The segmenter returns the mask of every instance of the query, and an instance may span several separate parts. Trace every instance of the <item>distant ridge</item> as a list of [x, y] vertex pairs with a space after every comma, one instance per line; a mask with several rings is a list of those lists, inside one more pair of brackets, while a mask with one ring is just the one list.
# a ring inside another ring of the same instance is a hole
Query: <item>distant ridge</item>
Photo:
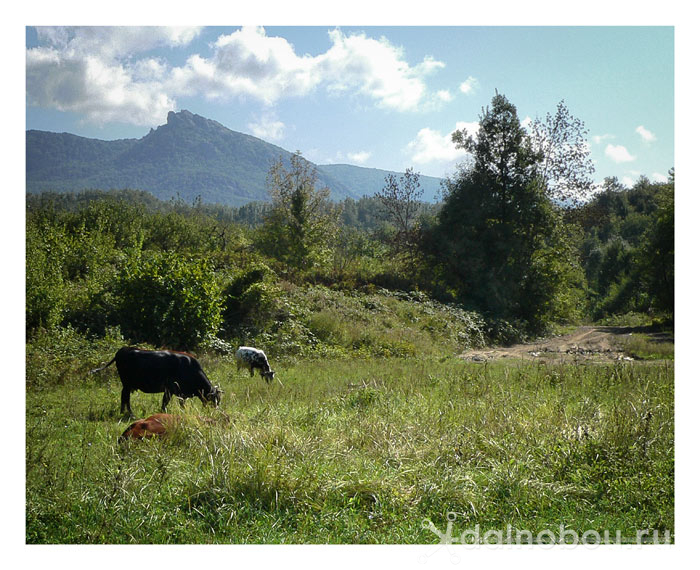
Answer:
[[[72, 134], [30, 130], [26, 134], [26, 192], [35, 193], [48, 190], [62, 192], [95, 189], [107, 190], [128, 188], [148, 191], [164, 201], [178, 195], [188, 202], [200, 196], [203, 202], [237, 206], [252, 201], [267, 201], [266, 178], [270, 165], [281, 156], [285, 161], [289, 159], [291, 152], [252, 136], [231, 130], [212, 120], [184, 110], [168, 113], [167, 123], [154, 129], [142, 138], [107, 141], [82, 137]], [[339, 164], [317, 166], [319, 184], [330, 188], [333, 200], [371, 195], [381, 189], [388, 171]], [[422, 176], [423, 200], [430, 201], [438, 194], [440, 178]]]

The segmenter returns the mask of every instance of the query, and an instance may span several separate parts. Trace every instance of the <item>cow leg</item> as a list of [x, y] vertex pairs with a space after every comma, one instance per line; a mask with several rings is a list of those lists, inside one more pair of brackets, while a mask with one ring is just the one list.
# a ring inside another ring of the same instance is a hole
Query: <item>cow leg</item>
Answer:
[[167, 404], [168, 404], [171, 398], [171, 394], [169, 390], [165, 388], [162, 403], [162, 412], [166, 411]]
[[123, 387], [121, 395], [121, 402], [120, 413], [124, 413], [126, 409], [131, 417], [133, 415], [130, 407], [130, 391], [127, 387]]
[[250, 377], [252, 378], [254, 375], [254, 368], [252, 365], [250, 368]]

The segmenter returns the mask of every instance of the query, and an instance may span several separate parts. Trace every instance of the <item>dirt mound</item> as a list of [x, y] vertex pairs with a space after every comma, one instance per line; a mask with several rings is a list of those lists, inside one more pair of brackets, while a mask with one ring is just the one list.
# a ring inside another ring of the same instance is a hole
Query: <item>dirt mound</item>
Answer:
[[624, 360], [634, 360], [624, 350], [627, 341], [632, 333], [639, 332], [640, 328], [624, 327], [592, 326], [584, 326], [569, 334], [540, 340], [530, 343], [511, 346], [470, 350], [461, 354], [460, 358], [481, 362], [495, 360], [503, 358], [514, 358], [526, 360], [553, 361], [595, 361], [604, 362]]

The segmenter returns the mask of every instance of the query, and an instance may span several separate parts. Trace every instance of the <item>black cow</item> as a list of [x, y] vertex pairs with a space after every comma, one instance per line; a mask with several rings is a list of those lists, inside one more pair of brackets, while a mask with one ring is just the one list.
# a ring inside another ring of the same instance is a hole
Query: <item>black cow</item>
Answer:
[[104, 366], [91, 371], [93, 373], [103, 370], [115, 362], [123, 386], [121, 396], [121, 414], [126, 408], [131, 416], [130, 393], [137, 390], [147, 393], [164, 393], [161, 410], [164, 411], [173, 394], [182, 400], [197, 396], [205, 406], [207, 402], [212, 402], [218, 407], [223, 391], [217, 386], [212, 386], [198, 361], [191, 354], [164, 350], [145, 350], [132, 347], [124, 347], [118, 350], [114, 358]]

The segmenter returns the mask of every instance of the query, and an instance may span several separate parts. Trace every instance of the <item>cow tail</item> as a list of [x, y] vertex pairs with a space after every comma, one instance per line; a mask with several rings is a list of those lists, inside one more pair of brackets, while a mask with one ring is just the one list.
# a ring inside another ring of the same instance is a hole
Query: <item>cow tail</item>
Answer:
[[116, 354], [115, 357], [106, 364], [104, 366], [91, 370], [90, 370], [89, 374], [93, 374], [100, 371], [105, 369], [111, 365], [116, 359]]

